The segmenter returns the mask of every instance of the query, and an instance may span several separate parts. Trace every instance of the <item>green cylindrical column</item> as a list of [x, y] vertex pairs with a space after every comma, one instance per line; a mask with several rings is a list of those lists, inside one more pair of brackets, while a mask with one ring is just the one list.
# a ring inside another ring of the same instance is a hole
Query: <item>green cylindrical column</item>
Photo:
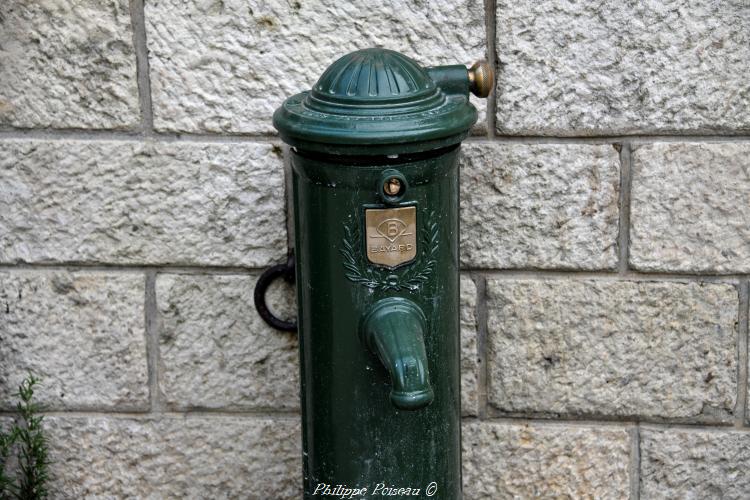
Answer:
[[[298, 322], [301, 344], [306, 496], [310, 496], [320, 484], [341, 484], [373, 488], [383, 481], [389, 486], [424, 488], [435, 481], [442, 498], [459, 498], [460, 480], [459, 414], [460, 410], [459, 371], [457, 149], [453, 148], [409, 161], [367, 165], [336, 164], [293, 153], [298, 301], [301, 307]], [[360, 323], [371, 306], [385, 297], [403, 297], [419, 305], [426, 319], [424, 342], [434, 400], [428, 407], [416, 411], [398, 410], [389, 399], [393, 387], [387, 369], [361, 336]], [[382, 206], [375, 188], [384, 170], [395, 167], [406, 177], [408, 185], [403, 202], [417, 207], [418, 257], [412, 265], [395, 270], [371, 267], [364, 258], [364, 206]], [[419, 282], [413, 278], [420, 273], [427, 279]]]
[[469, 75], [457, 66], [425, 69], [403, 55], [380, 49], [369, 49], [344, 56], [326, 71], [312, 90], [289, 98], [274, 117], [274, 123], [291, 148], [302, 391], [304, 487], [305, 498], [318, 498], [351, 490], [352, 498], [381, 498], [386, 493], [412, 494], [419, 490], [418, 498], [461, 499], [460, 412], [458, 152], [461, 142], [476, 119], [476, 110], [468, 103]]

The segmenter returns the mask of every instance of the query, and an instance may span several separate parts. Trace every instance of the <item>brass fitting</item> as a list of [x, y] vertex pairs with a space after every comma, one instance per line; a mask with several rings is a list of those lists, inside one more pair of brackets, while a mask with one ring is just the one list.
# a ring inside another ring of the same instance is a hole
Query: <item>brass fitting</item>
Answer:
[[396, 196], [400, 193], [402, 186], [401, 181], [395, 177], [390, 177], [384, 184], [383, 189], [387, 196]]
[[481, 98], [486, 98], [490, 93], [494, 85], [494, 71], [491, 65], [486, 60], [476, 61], [469, 69], [468, 72], [470, 91], [475, 95]]

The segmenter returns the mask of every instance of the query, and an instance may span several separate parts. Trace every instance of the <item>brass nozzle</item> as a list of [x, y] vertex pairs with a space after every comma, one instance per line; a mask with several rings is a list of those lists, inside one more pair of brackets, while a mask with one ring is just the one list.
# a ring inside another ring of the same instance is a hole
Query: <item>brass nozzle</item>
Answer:
[[494, 71], [491, 65], [486, 60], [481, 60], [476, 62], [468, 69], [468, 74], [470, 85], [470, 91], [475, 95], [481, 98], [486, 98], [490, 93], [494, 85]]

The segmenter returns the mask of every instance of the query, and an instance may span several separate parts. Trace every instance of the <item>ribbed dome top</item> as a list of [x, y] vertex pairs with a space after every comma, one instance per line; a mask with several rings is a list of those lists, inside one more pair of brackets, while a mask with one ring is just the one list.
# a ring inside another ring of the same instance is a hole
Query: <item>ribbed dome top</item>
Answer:
[[476, 119], [476, 111], [468, 99], [468, 83], [459, 91], [440, 87], [431, 76], [430, 71], [409, 57], [387, 49], [371, 48], [353, 52], [340, 58], [325, 70], [312, 89], [289, 97], [274, 115], [274, 125], [279, 131], [283, 140], [292, 146], [314, 151], [359, 154], [389, 154], [393, 152], [422, 151], [460, 142]]
[[436, 86], [424, 69], [411, 59], [391, 50], [371, 48], [353, 52], [337, 60], [323, 73], [313, 88], [312, 95], [319, 99], [340, 102], [370, 99], [380, 101], [398, 101], [423, 97], [436, 93]]
[[376, 114], [399, 114], [425, 111], [438, 106], [445, 101], [445, 97], [424, 69], [415, 61], [399, 53], [385, 49], [371, 48], [357, 51], [344, 56], [333, 63], [323, 74], [308, 95], [305, 103], [310, 109], [325, 113], [348, 115]]

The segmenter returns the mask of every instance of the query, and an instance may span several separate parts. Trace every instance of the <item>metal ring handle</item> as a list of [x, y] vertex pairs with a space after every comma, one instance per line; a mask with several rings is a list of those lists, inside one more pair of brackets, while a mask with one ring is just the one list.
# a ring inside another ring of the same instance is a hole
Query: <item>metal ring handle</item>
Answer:
[[297, 323], [289, 321], [282, 320], [273, 315], [266, 305], [265, 298], [266, 291], [272, 282], [281, 276], [287, 283], [294, 284], [295, 280], [295, 263], [294, 254], [290, 253], [286, 263], [273, 266], [262, 273], [257, 282], [254, 291], [254, 303], [257, 311], [262, 319], [270, 326], [276, 329], [283, 331], [293, 332], [297, 331]]

